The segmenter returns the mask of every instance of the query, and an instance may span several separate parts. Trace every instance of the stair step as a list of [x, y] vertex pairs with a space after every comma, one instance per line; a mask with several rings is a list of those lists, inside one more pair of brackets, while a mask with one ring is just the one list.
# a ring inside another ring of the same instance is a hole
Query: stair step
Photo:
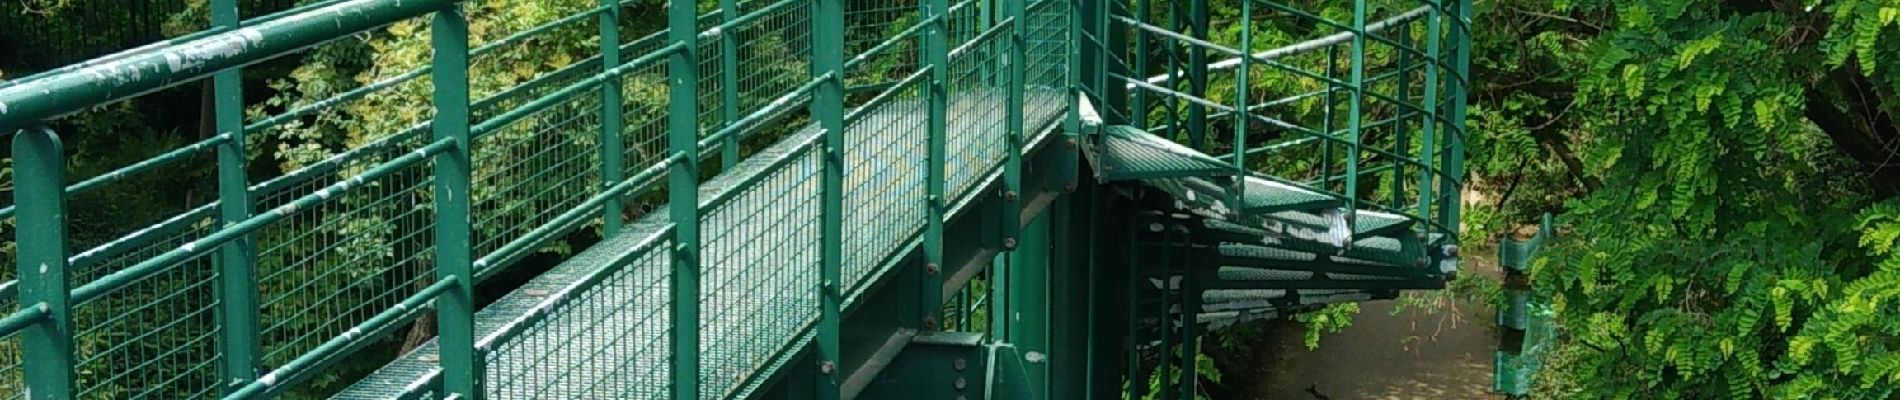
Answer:
[[1255, 257], [1296, 261], [1313, 260], [1319, 255], [1331, 256], [1333, 261], [1367, 265], [1383, 265], [1401, 267], [1416, 267], [1419, 258], [1424, 256], [1423, 247], [1416, 238], [1405, 234], [1395, 237], [1368, 237], [1353, 241], [1350, 247], [1341, 252], [1343, 242], [1331, 242], [1329, 237], [1317, 236], [1310, 229], [1303, 231], [1298, 227], [1273, 230], [1242, 225], [1231, 221], [1206, 219], [1204, 225], [1216, 239], [1244, 246], [1256, 246], [1260, 249], [1245, 248], [1227, 249], [1223, 245], [1223, 251], [1256, 252], [1251, 255], [1233, 254], [1223, 254], [1241, 257]]
[[1254, 176], [1246, 176], [1243, 181], [1245, 185], [1243, 196], [1245, 204], [1244, 212], [1251, 214], [1275, 213], [1285, 211], [1308, 211], [1340, 207], [1345, 202], [1333, 196]]
[[1101, 143], [1099, 147], [1102, 178], [1107, 181], [1116, 181], [1165, 178], [1228, 176], [1235, 174], [1235, 168], [1228, 163], [1134, 127], [1122, 125], [1104, 127]]

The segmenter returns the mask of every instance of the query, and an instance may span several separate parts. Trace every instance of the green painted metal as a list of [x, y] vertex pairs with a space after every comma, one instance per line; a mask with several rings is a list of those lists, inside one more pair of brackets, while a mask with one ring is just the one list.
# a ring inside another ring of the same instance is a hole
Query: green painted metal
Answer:
[[448, 5], [436, 12], [431, 25], [432, 47], [434, 51], [431, 81], [434, 87], [433, 98], [436, 114], [432, 123], [434, 140], [453, 143], [452, 148], [434, 157], [435, 267], [435, 276], [438, 281], [453, 283], [436, 301], [439, 345], [456, 351], [445, 351], [439, 359], [443, 377], [443, 392], [468, 399], [484, 399], [478, 366], [480, 355], [475, 352], [473, 316], [477, 306], [473, 297], [474, 275], [471, 252], [471, 150], [472, 144], [468, 105], [469, 97], [468, 21], [459, 5]]
[[19, 226], [31, 226], [40, 228], [19, 231], [17, 269], [21, 283], [19, 304], [45, 310], [45, 316], [22, 331], [20, 343], [24, 360], [24, 397], [31, 400], [72, 398], [74, 394], [74, 369], [72, 303], [67, 285], [68, 279], [64, 149], [55, 133], [44, 126], [19, 130], [13, 141], [16, 203], [20, 209]]
[[844, 213], [846, 141], [847, 137], [844, 106], [844, 25], [845, 5], [843, 0], [812, 0], [812, 15], [814, 27], [812, 34], [813, 59], [811, 75], [815, 80], [822, 80], [813, 97], [812, 113], [822, 131], [820, 187], [821, 196], [820, 213], [828, 217], [823, 219], [819, 236], [821, 240], [818, 270], [818, 284], [814, 288], [820, 303], [816, 347], [817, 379], [814, 398], [821, 400], [841, 399], [841, 320], [843, 273], [845, 252], [843, 218]]
[[[621, 26], [622, 0], [606, 0], [471, 49], [453, 1], [352, 0], [321, 2], [291, 14], [240, 21], [218, 1], [217, 29], [0, 86], [0, 128], [27, 127], [102, 102], [209, 78], [216, 90], [219, 135], [75, 184], [22, 185], [21, 199], [73, 197], [216, 148], [221, 199], [103, 244], [60, 244], [84, 251], [66, 261], [63, 307], [23, 300], [0, 324], [25, 339], [65, 317], [64, 345], [115, 335], [138, 322], [167, 322], [168, 330], [96, 353], [28, 364], [29, 379], [65, 370], [61, 387], [74, 397], [274, 397], [434, 311], [441, 335], [338, 396], [345, 398], [493, 397], [722, 398], [764, 393], [823, 398], [858, 395], [923, 332], [950, 329], [991, 332], [985, 348], [1013, 351], [980, 385], [998, 398], [1073, 397], [1081, 390], [1107, 394], [1118, 380], [1193, 371], [1192, 355], [1203, 330], [1326, 302], [1383, 299], [1394, 289], [1441, 286], [1455, 239], [1470, 4], [1431, 4], [1377, 20], [1358, 2], [1351, 23], [1333, 22], [1280, 3], [1261, 3], [1341, 33], [1255, 54], [1248, 28], [1237, 46], [1209, 39], [1208, 1], [1124, 4], [1090, 0], [919, 1], [915, 6], [867, 0], [727, 0], [703, 17], [687, 0], [671, 1], [665, 28]], [[245, 124], [236, 68], [382, 25], [436, 13], [433, 63]], [[386, 91], [415, 89], [425, 74], [435, 83], [433, 114], [341, 154], [253, 186], [243, 175], [243, 135], [273, 132]], [[588, 23], [598, 23], [601, 53], [506, 88], [471, 94], [467, 85], [475, 59]], [[479, 311], [469, 288], [591, 223], [600, 216], [605, 239]], [[1207, 99], [1214, 72], [1234, 71], [1243, 83], [1263, 69], [1329, 88], [1260, 102], [1243, 89], [1233, 105]], [[134, 359], [164, 335], [201, 335], [134, 368], [180, 376], [137, 392], [112, 389], [141, 379], [75, 380], [76, 372]], [[1194, 215], [1157, 237], [1075, 234], [1112, 216], [1148, 210]], [[202, 311], [163, 312], [135, 321], [122, 301], [175, 285], [219, 296]], [[380, 220], [397, 240], [369, 246], [394, 258], [348, 258], [351, 238], [324, 227]], [[1079, 181], [1086, 154], [1097, 178], [1182, 203], [1097, 203], [1120, 194]], [[1318, 177], [1263, 166], [1317, 146], [1327, 155]], [[1280, 115], [1283, 108], [1346, 89], [1350, 104], [1323, 103], [1324, 122]], [[664, 186], [668, 210], [623, 222], [629, 199]], [[1340, 80], [1298, 53], [1347, 52], [1351, 76]], [[1187, 398], [1195, 393], [1192, 380], [1168, 380], [1167, 389], [1149, 395]], [[45, 169], [59, 169], [56, 154], [24, 141]], [[286, 324], [287, 312], [327, 319], [318, 328]], [[1263, 125], [1283, 136], [1262, 145], [1248, 143]], [[333, 271], [360, 269], [395, 284], [350, 278]], [[1153, 266], [1099, 262], [1125, 256], [1159, 259]], [[719, 175], [702, 176], [700, 159], [717, 153]], [[301, 305], [304, 297], [347, 306], [337, 312]], [[29, 301], [45, 294], [25, 279], [14, 285]], [[1373, 130], [1398, 130], [1401, 140], [1371, 143]], [[1067, 191], [1085, 193], [1087, 207], [1065, 208]], [[1391, 180], [1376, 200], [1357, 185]], [[22, 200], [20, 222], [47, 217]], [[44, 231], [29, 230], [18, 243], [49, 243]], [[756, 151], [737, 145], [752, 137], [774, 142]], [[1125, 337], [1155, 345], [1111, 349]], [[304, 289], [299, 280], [355, 290]], [[1394, 47], [1399, 61], [1365, 56]], [[1242, 300], [1272, 303], [1268, 308], [1235, 308]], [[140, 74], [113, 82], [112, 68]], [[192, 59], [215, 46], [235, 50]], [[1234, 58], [1209, 63], [1208, 51]], [[1248, 21], [1254, 3], [1237, 4]]]
[[[243, 66], [395, 21], [429, 13], [458, 0], [402, 0], [337, 2], [304, 12], [305, 18], [285, 18], [269, 20], [247, 28], [157, 48], [41, 79], [0, 88], [0, 102], [6, 104], [7, 112], [0, 112], [0, 131], [18, 130], [44, 120], [60, 117], [97, 104], [107, 103], [174, 86], [226, 69]], [[180, 61], [168, 61], [167, 54]]]
[[[740, 46], [739, 39], [740, 35], [730, 34], [719, 34], [720, 64], [721, 123], [731, 125], [740, 119], [741, 98], [739, 92], [740, 83], [738, 50]], [[740, 144], [738, 135], [726, 136], [721, 146], [721, 161], [722, 169], [729, 169], [738, 162], [740, 157]], [[734, 24], [741, 15], [737, 0], [719, 0], [720, 13], [726, 24]]]
[[[256, 252], [254, 237], [247, 235], [220, 246], [217, 259], [218, 276], [220, 376], [225, 384], [221, 391], [228, 394], [239, 384], [256, 379], [261, 355], [258, 314]], [[252, 201], [248, 188], [244, 118], [244, 103], [241, 68], [218, 72], [213, 79], [215, 128], [218, 136], [226, 138], [218, 147], [217, 156], [220, 220], [223, 225], [230, 226], [250, 218]], [[213, 25], [236, 30], [240, 24], [238, 3], [234, 0], [217, 0], [210, 4]]]
[[674, 226], [672, 270], [670, 276], [669, 316], [672, 328], [668, 336], [670, 344], [670, 395], [676, 399], [702, 398], [701, 340], [701, 287], [700, 225], [691, 221], [700, 221], [698, 192], [699, 182], [698, 116], [699, 48], [695, 40], [697, 3], [691, 0], [673, 0], [668, 3], [666, 42], [682, 47], [671, 53], [667, 67], [668, 105], [665, 129], [668, 155], [685, 159], [670, 165], [668, 179], [668, 213], [672, 221], [689, 221]]
[[948, 0], [927, 0], [920, 4], [919, 16], [927, 21], [928, 27], [924, 32], [921, 58], [930, 70], [930, 79], [925, 85], [927, 101], [926, 150], [924, 168], [926, 222], [923, 246], [924, 261], [920, 299], [920, 326], [926, 331], [942, 330], [946, 322], [943, 314], [944, 298], [940, 290], [932, 290], [942, 286], [945, 263], [945, 218], [948, 205], [946, 189], [947, 176], [945, 171], [948, 161], [946, 150], [949, 95], [947, 86], [950, 70], [948, 57], [951, 26]]
[[[606, 190], [625, 180], [625, 168], [623, 132], [625, 128], [624, 79], [616, 73], [601, 82], [599, 141], [600, 185]], [[620, 4], [620, 0], [600, 0], [601, 6], [607, 8], [598, 17], [600, 41], [600, 62], [603, 73], [608, 73], [621, 66], [620, 40], [620, 19], [624, 9]], [[612, 236], [621, 230], [625, 223], [623, 199], [616, 197], [608, 197], [601, 212], [603, 236]]]

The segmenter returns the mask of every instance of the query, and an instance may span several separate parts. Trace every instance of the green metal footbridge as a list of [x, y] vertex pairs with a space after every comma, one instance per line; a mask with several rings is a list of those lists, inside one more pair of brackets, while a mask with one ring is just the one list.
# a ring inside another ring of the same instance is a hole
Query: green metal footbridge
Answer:
[[[273, 12], [238, 9], [236, 0], [210, 0], [212, 29], [0, 83], [0, 131], [12, 132], [12, 202], [3, 209], [8, 261], [0, 296], [0, 399], [279, 397], [324, 384], [335, 398], [672, 398], [926, 398], [965, 399], [1195, 398], [1198, 339], [1207, 331], [1341, 302], [1393, 299], [1399, 290], [1440, 288], [1456, 272], [1470, 0], [1356, 2], [1152, 0], [748, 0], [639, 2], [608, 0], [514, 31], [472, 30], [469, 22], [507, 3], [446, 0], [320, 0]], [[94, 176], [73, 176], [59, 132], [73, 113], [203, 81], [214, 89], [215, 136]], [[336, 89], [327, 100], [262, 106], [242, 85], [246, 67], [373, 35], [424, 44], [421, 66], [379, 65], [359, 87]], [[73, 217], [75, 200], [111, 192], [127, 178], [190, 162], [215, 170], [215, 195], [135, 231], [77, 234], [98, 225]], [[352, 139], [325, 157], [275, 171], [261, 136], [323, 126]], [[591, 56], [553, 62], [522, 56], [560, 52], [556, 37], [584, 37]], [[665, 12], [664, 26], [631, 23], [633, 12]], [[371, 371], [341, 371], [361, 360], [390, 360]], [[503, 85], [471, 84], [471, 77], [504, 76]]]

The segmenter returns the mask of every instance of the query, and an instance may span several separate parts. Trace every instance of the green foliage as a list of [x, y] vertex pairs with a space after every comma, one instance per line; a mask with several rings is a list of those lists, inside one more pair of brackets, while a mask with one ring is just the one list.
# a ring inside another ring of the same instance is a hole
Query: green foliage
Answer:
[[[1842, 156], [1828, 135], [1806, 120], [1816, 77], [1837, 68], [1889, 87], [1900, 81], [1876, 68], [1895, 61], [1892, 1], [1769, 4], [1759, 10], [1733, 1], [1599, 0], [1547, 3], [1504, 1], [1481, 14], [1476, 72], [1495, 88], [1475, 92], [1473, 160], [1534, 151], [1559, 157], [1537, 157], [1526, 162], [1569, 176], [1524, 187], [1534, 196], [1568, 199], [1554, 208], [1567, 210], [1562, 240], [1531, 267], [1537, 294], [1550, 300], [1568, 334], [1540, 385], [1540, 396], [1567, 398], [1890, 398], [1896, 385], [1891, 352], [1900, 312], [1883, 300], [1893, 297], [1892, 240], [1900, 235], [1891, 205], [1867, 206], [1874, 195], [1864, 173]], [[1500, 171], [1479, 161], [1477, 181]], [[1574, 166], [1556, 162], [1573, 155]]]

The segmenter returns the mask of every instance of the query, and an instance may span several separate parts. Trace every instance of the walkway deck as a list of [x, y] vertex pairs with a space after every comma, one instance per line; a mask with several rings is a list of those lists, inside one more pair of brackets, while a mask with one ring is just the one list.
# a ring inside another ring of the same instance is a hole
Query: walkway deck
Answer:
[[[476, 316], [477, 346], [485, 351], [491, 398], [662, 398], [667, 384], [667, 303], [672, 221], [663, 213], [650, 213], [618, 234], [580, 253], [483, 309]], [[814, 151], [822, 133], [814, 124], [798, 131], [701, 186], [703, 286], [702, 391], [708, 394], [737, 394], [752, 391], [806, 342], [817, 319], [818, 157]], [[847, 127], [846, 214], [845, 306], [850, 307], [861, 292], [893, 266], [892, 260], [913, 248], [924, 227], [923, 195], [924, 105], [919, 99], [887, 102]], [[953, 93], [949, 109], [947, 184], [954, 205], [972, 196], [974, 189], [998, 177], [1005, 152], [1002, 120], [1003, 91]], [[433, 340], [336, 396], [341, 399], [431, 398], [438, 371]], [[1031, 88], [1025, 95], [1031, 144], [1046, 137], [1057, 126], [1066, 106], [1061, 89]]]

